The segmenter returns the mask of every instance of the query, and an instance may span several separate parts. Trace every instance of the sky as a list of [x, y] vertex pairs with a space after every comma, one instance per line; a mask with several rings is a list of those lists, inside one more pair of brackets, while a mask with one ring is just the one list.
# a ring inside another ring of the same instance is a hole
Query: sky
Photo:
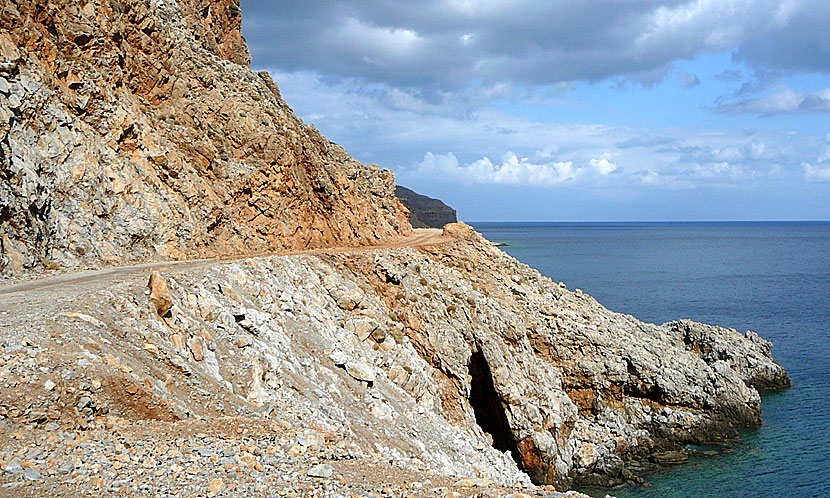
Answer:
[[251, 50], [254, 69], [270, 71], [295, 113], [361, 161], [394, 170], [397, 183], [445, 201], [466, 221], [830, 220], [830, 1], [826, 0], [511, 0], [380, 0], [284, 1], [242, 0], [243, 32]]

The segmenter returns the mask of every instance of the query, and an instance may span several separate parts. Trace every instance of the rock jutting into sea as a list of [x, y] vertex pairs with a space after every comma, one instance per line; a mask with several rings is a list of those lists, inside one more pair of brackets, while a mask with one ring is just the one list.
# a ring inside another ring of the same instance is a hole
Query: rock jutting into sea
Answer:
[[442, 228], [447, 224], [457, 222], [457, 215], [455, 210], [440, 200], [419, 194], [405, 187], [398, 185], [395, 190], [395, 194], [409, 210], [409, 221], [414, 228]]
[[[787, 373], [770, 358], [770, 344], [754, 334], [684, 321], [655, 326], [605, 309], [585, 292], [568, 290], [500, 251], [465, 225], [456, 223], [424, 245], [387, 249], [266, 257], [229, 262], [204, 262], [166, 272], [165, 285], [171, 305], [161, 317], [143, 272], [125, 281], [63, 291], [81, 295], [56, 305], [50, 285], [11, 308], [17, 319], [4, 322], [4, 375], [47, 378], [75, 395], [45, 398], [14, 394], [3, 400], [3, 419], [15, 426], [32, 420], [28, 413], [43, 413], [43, 421], [56, 420], [65, 428], [97, 428], [112, 417], [129, 421], [219, 421], [229, 417], [278, 421], [287, 427], [310, 427], [350, 446], [357, 455], [381, 454], [393, 465], [457, 479], [473, 475], [500, 486], [594, 484], [611, 485], [637, 479], [626, 467], [627, 462], [669, 455], [688, 444], [721, 443], [737, 436], [737, 429], [760, 424], [760, 398], [754, 386], [773, 388], [788, 385]], [[35, 355], [39, 362], [20, 361]], [[83, 394], [92, 401], [76, 402]]]
[[93, 0], [89, 2], [0, 0], [0, 272], [7, 279], [0, 287], [0, 487], [22, 497], [130, 494], [240, 496], [297, 494], [413, 496], [554, 496], [573, 484], [613, 485], [640, 480], [628, 467], [640, 461], [684, 462], [686, 445], [724, 442], [738, 436], [738, 429], [762, 423], [759, 390], [788, 386], [787, 372], [771, 358], [771, 344], [755, 334], [682, 320], [656, 326], [606, 309], [587, 293], [565, 287], [505, 254], [463, 222], [437, 230], [412, 230], [389, 171], [361, 164], [294, 115], [267, 74], [251, 72], [236, 0]]

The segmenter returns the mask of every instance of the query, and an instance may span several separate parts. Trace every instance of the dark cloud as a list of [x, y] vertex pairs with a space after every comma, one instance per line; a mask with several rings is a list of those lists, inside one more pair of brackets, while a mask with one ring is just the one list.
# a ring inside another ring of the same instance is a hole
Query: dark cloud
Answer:
[[340, 77], [355, 77], [400, 87], [428, 89], [456, 89], [472, 83], [503, 82], [537, 85], [579, 80], [594, 81], [622, 76], [646, 84], [663, 78], [672, 62], [707, 52], [733, 50], [736, 58], [757, 69], [830, 71], [830, 3], [825, 0], [667, 0], [663, 1], [619, 0], [551, 2], [545, 0], [508, 2], [461, 0], [425, 0], [421, 2], [389, 2], [385, 0], [347, 0], [304, 2], [243, 0], [244, 28], [256, 66], [290, 71], [309, 70]]
[[830, 74], [830, 3], [826, 0], [797, 0], [767, 3], [773, 15], [767, 23], [758, 23], [757, 30], [739, 44], [735, 53], [735, 60], [743, 61], [760, 70], [821, 72]]

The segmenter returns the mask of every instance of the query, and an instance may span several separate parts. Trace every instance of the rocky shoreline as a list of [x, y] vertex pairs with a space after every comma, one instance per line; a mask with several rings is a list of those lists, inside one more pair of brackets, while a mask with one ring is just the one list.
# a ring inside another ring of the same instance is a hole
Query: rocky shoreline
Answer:
[[[413, 232], [389, 171], [360, 163], [295, 116], [269, 75], [250, 71], [237, 0], [92, 0], [81, 7], [70, 1], [0, 0], [0, 274], [6, 279], [0, 293], [0, 496], [184, 495], [209, 496], [492, 496], [501, 497], [556, 496], [572, 485], [636, 483], [644, 461], [668, 464], [682, 461], [684, 447], [734, 439], [739, 428], [761, 424], [759, 390], [788, 386], [786, 371], [771, 358], [771, 344], [755, 334], [685, 321], [656, 325], [608, 310], [579, 289], [571, 290], [507, 255], [463, 223], [447, 224], [442, 234]], [[77, 274], [82, 267], [108, 270]]]
[[[580, 290], [571, 291], [499, 251], [464, 224], [449, 225], [441, 242], [430, 246], [359, 252], [256, 258], [169, 272], [146, 291], [146, 271], [122, 283], [90, 289], [69, 289], [16, 303], [11, 294], [2, 304], [13, 313], [0, 316], [3, 331], [3, 421], [11, 429], [28, 427], [34, 430], [103, 430], [112, 418], [126, 422], [223, 424], [227, 417], [282, 425], [298, 432], [311, 426], [361, 455], [377, 455], [387, 464], [453, 480], [480, 479], [479, 484], [538, 490], [531, 482], [565, 488], [573, 484], [610, 486], [637, 481], [638, 460], [669, 464], [686, 445], [722, 442], [736, 436], [738, 428], [760, 423], [760, 398], [754, 386], [782, 387], [789, 383], [784, 370], [769, 357], [769, 343], [755, 335], [684, 321], [655, 326], [607, 310]], [[6, 452], [3, 465], [21, 456]]]

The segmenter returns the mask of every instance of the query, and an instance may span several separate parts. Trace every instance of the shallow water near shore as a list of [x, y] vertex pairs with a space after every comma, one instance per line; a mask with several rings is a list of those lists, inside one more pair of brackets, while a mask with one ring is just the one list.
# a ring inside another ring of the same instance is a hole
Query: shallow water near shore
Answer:
[[605, 307], [656, 323], [683, 318], [756, 332], [774, 343], [773, 357], [788, 370], [794, 386], [784, 391], [762, 394], [763, 427], [746, 430], [730, 451], [715, 456], [691, 458], [690, 462], [646, 476], [650, 486], [590, 491], [597, 497], [610, 493], [620, 498], [649, 497], [683, 497], [830, 496], [830, 346], [830, 223], [822, 222], [706, 223], [551, 223], [535, 224], [473, 223], [474, 227], [491, 241], [509, 244], [501, 249], [556, 281], [564, 281], [570, 289], [579, 288], [597, 298]]

